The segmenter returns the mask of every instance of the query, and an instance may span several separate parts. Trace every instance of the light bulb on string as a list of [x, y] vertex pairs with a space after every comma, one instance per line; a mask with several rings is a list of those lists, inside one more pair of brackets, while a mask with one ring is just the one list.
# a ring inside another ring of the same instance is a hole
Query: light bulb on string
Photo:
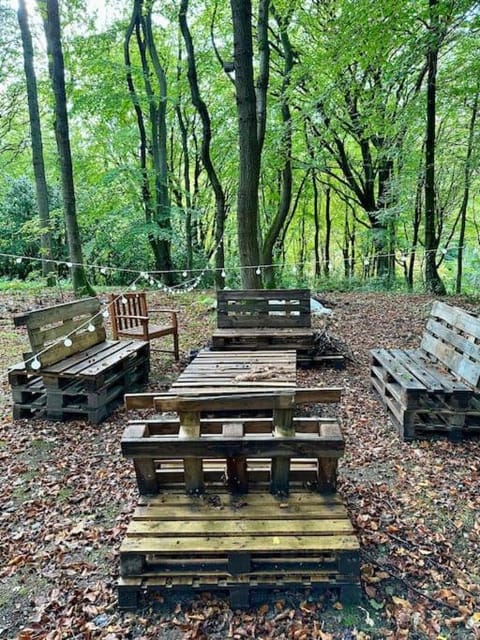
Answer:
[[65, 347], [71, 347], [73, 343], [70, 337], [66, 337], [63, 343]]
[[107, 269], [104, 267], [103, 267], [100, 269], [100, 273], [104, 275], [107, 273]]
[[102, 313], [103, 318], [108, 319], [109, 317], [109, 313], [108, 309], [105, 309]]
[[35, 370], [39, 370], [41, 367], [41, 363], [37, 356], [35, 356], [35, 357], [31, 363], [31, 368]]
[[89, 332], [93, 332], [95, 331], [95, 327], [93, 323], [91, 321], [88, 325], [87, 329]]
[[256, 274], [259, 275], [261, 274], [261, 270], [260, 267], [257, 267], [256, 270]]
[[122, 295], [121, 302], [124, 306], [125, 305], [127, 304], [127, 300], [124, 295], [123, 297]]
[[153, 278], [152, 277], [149, 281], [149, 284], [152, 286], [156, 285], [155, 284], [155, 282]]
[[130, 289], [134, 291], [138, 288], [137, 287], [135, 283], [133, 283], [130, 288], [132, 288]]
[[17, 264], [21, 264], [22, 263], [22, 259], [21, 257], [17, 257], [15, 261]]
[[221, 277], [225, 279], [226, 277], [226, 273], [224, 269], [223, 269], [221, 273]]
[[446, 248], [442, 248], [441, 251], [442, 254], [445, 255], [447, 254], [447, 250]]
[[149, 278], [148, 273], [147, 273], [143, 271], [140, 273], [140, 277], [145, 278], [143, 279], [147, 279]]
[[369, 266], [370, 264], [370, 262], [368, 258], [364, 259], [364, 263], [363, 261], [364, 266]]
[[71, 268], [73, 265], [73, 263], [69, 261], [65, 262], [65, 263], [68, 268]]
[[182, 277], [186, 278], [188, 274], [186, 273], [188, 272], [184, 270], [182, 274]]

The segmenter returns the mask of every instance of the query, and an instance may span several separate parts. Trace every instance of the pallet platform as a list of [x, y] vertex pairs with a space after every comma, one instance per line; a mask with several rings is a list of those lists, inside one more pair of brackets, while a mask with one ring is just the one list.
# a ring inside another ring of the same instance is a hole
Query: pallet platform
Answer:
[[359, 598], [359, 545], [344, 506], [336, 494], [328, 496], [306, 492], [290, 494], [288, 498], [276, 498], [268, 493], [254, 491], [245, 496], [234, 496], [224, 490], [195, 497], [177, 492], [142, 498], [133, 516], [120, 550], [121, 579], [118, 585], [120, 608], [136, 608], [139, 594], [146, 589], [211, 589], [227, 591], [233, 606], [247, 606], [251, 590], [264, 589], [324, 587], [341, 589], [346, 600]]

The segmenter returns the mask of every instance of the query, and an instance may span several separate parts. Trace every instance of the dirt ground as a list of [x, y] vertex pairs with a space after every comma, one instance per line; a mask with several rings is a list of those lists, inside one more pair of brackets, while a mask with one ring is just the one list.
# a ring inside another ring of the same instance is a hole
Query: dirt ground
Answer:
[[[265, 594], [247, 611], [234, 611], [216, 594], [162, 594], [146, 600], [135, 614], [118, 611], [115, 586], [119, 571], [118, 549], [138, 496], [131, 462], [121, 457], [120, 438], [129, 416], [121, 407], [105, 422], [95, 427], [80, 421], [61, 423], [42, 420], [12, 420], [7, 370], [28, 346], [25, 334], [13, 327], [11, 314], [61, 300], [57, 295], [37, 297], [0, 295], [0, 458], [3, 478], [0, 487], [0, 639], [149, 639], [280, 638], [297, 640], [362, 639], [480, 638], [480, 443], [477, 439], [455, 444], [443, 439], [406, 443], [400, 440], [387, 415], [369, 385], [369, 349], [377, 347], [417, 347], [433, 299], [429, 296], [373, 293], [320, 293], [323, 302], [332, 310], [327, 331], [345, 345], [350, 357], [344, 370], [316, 368], [297, 370], [299, 386], [342, 386], [344, 395], [336, 413], [342, 420], [347, 449], [339, 467], [339, 487], [361, 543], [362, 600], [359, 606], [342, 606], [335, 592], [283, 593]], [[168, 386], [186, 363], [188, 352], [207, 344], [214, 325], [213, 293], [195, 292], [158, 301], [178, 308], [183, 362], [176, 366], [168, 356], [153, 355], [150, 390]], [[474, 310], [469, 301], [454, 298], [449, 301]]]

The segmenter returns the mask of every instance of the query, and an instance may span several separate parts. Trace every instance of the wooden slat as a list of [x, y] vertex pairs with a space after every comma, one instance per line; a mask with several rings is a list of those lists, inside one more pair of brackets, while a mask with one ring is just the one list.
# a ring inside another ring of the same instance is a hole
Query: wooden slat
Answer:
[[98, 313], [100, 309], [100, 301], [94, 297], [65, 303], [27, 312], [27, 313], [15, 315], [13, 319], [15, 326], [22, 326], [26, 325], [29, 329], [39, 328], [52, 323], [66, 320], [73, 317], [84, 315], [94, 315]]
[[127, 532], [127, 536], [123, 541], [120, 548], [120, 554], [136, 553], [155, 554], [190, 553], [207, 552], [213, 554], [222, 554], [229, 551], [241, 551], [258, 552], [273, 551], [277, 549], [300, 550], [304, 553], [308, 552], [341, 551], [356, 551], [360, 548], [358, 541], [354, 535], [287, 535], [257, 536], [253, 537], [240, 535], [236, 536], [215, 538], [214, 545], [210, 536], [185, 537], [178, 535], [171, 538], [130, 538]]

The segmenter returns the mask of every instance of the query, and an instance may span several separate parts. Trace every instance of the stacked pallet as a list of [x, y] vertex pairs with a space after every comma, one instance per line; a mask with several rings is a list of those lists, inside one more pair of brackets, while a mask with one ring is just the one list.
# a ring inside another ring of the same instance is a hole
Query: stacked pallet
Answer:
[[[119, 607], [136, 608], [141, 592], [154, 589], [226, 590], [233, 607], [247, 605], [253, 592], [259, 589], [322, 587], [339, 589], [344, 600], [356, 600], [359, 595], [359, 545], [346, 510], [336, 491], [337, 463], [344, 451], [344, 441], [337, 421], [329, 418], [294, 418], [295, 390], [279, 390], [246, 396], [214, 397], [159, 396], [156, 402], [157, 409], [177, 412], [175, 417], [129, 423], [122, 439], [122, 454], [133, 460], [140, 497], [120, 550]], [[324, 390], [327, 401], [340, 398], [338, 390]], [[253, 414], [269, 411], [271, 416], [258, 417]], [[317, 388], [315, 398], [322, 396]]]
[[11, 368], [9, 375], [9, 381], [12, 388], [14, 419], [41, 416], [54, 420], [66, 420], [70, 418], [84, 418], [95, 424], [104, 420], [123, 399], [125, 393], [143, 389], [148, 380], [149, 370], [149, 343], [135, 340], [123, 341], [107, 341], [99, 299], [88, 298], [28, 312], [14, 317], [15, 327], [25, 326], [27, 330], [31, 351], [23, 354], [24, 362]]
[[13, 419], [27, 419], [33, 417], [40, 417], [44, 415], [46, 406], [46, 390], [41, 376], [35, 374], [26, 370], [23, 364], [18, 364], [8, 371], [8, 379], [12, 391], [13, 409]]

